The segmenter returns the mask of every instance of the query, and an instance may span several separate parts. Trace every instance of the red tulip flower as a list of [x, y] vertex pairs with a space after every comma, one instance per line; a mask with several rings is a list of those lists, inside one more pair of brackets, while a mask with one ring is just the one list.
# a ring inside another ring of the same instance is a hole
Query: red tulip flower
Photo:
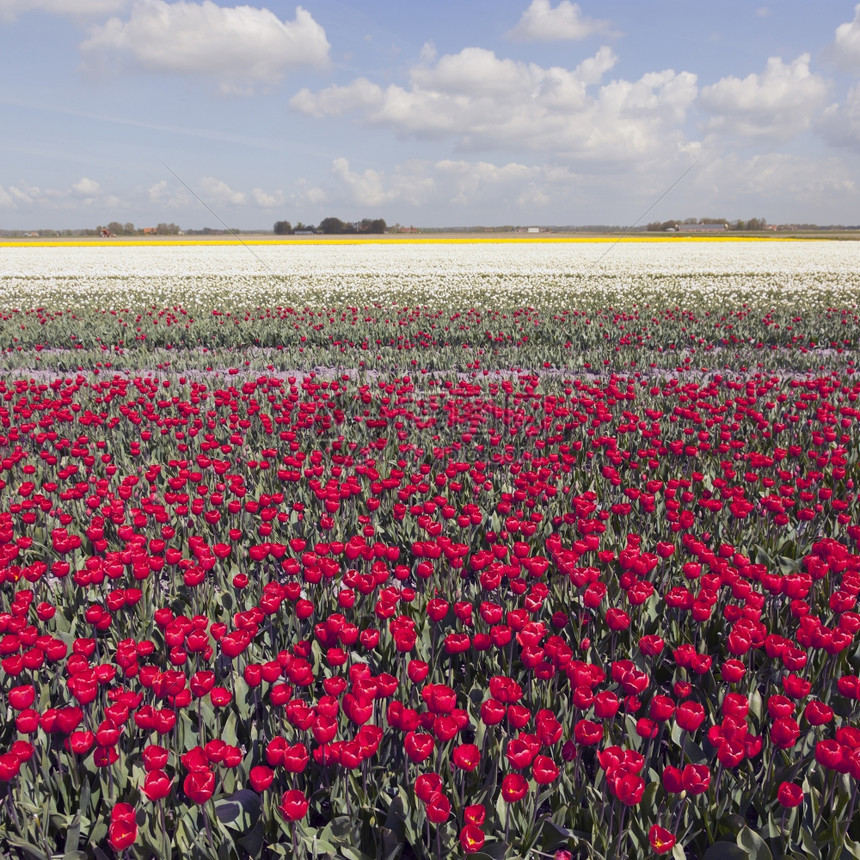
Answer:
[[800, 805], [805, 797], [802, 788], [796, 784], [787, 782], [782, 782], [778, 788], [777, 797], [779, 804], [785, 808], [794, 808]]
[[676, 842], [676, 837], [668, 830], [659, 825], [655, 824], [650, 829], [648, 834], [649, 842], [653, 850], [658, 854], [665, 854], [672, 850]]
[[308, 810], [309, 802], [305, 795], [299, 790], [295, 789], [290, 789], [283, 794], [281, 802], [278, 808], [281, 814], [286, 821], [293, 822], [304, 818]]
[[559, 769], [553, 760], [546, 756], [542, 755], [538, 755], [532, 764], [532, 775], [536, 783], [540, 785], [547, 785], [554, 781], [559, 775]]
[[711, 774], [707, 765], [699, 765], [687, 764], [682, 771], [682, 780], [684, 788], [689, 794], [696, 795], [704, 793], [708, 790], [711, 778]]
[[469, 854], [479, 852], [484, 844], [485, 836], [480, 827], [474, 824], [466, 824], [462, 829], [459, 836], [459, 841], [464, 853]]
[[425, 812], [428, 818], [432, 823], [437, 824], [443, 823], [450, 817], [451, 809], [451, 802], [442, 791], [437, 791], [431, 795], [425, 806]]
[[183, 783], [183, 790], [192, 802], [199, 804], [203, 804], [212, 797], [216, 784], [216, 778], [215, 773], [208, 769], [191, 772], [187, 775]]
[[454, 748], [451, 755], [452, 760], [455, 765], [462, 770], [471, 772], [477, 767], [480, 762], [480, 750], [475, 744], [462, 744]]
[[528, 791], [529, 785], [528, 780], [519, 773], [510, 773], [503, 778], [501, 787], [503, 800], [508, 803], [513, 803], [522, 799]]
[[111, 811], [111, 822], [108, 832], [108, 841], [114, 851], [119, 852], [123, 851], [135, 842], [137, 835], [137, 826], [135, 818], [136, 814], [134, 809], [129, 803], [117, 803]]
[[701, 725], [705, 718], [705, 712], [703, 706], [696, 702], [690, 701], [686, 701], [677, 707], [675, 714], [675, 719], [679, 727], [685, 731], [690, 732], [695, 732]]
[[163, 770], [154, 770], [147, 773], [142, 789], [143, 792], [150, 801], [160, 800], [170, 794], [172, 783], [172, 779]]

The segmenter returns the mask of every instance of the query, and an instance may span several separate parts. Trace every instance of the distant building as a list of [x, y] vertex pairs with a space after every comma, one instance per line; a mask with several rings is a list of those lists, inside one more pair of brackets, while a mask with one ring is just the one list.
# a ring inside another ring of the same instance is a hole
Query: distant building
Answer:
[[720, 222], [722, 223], [681, 224], [677, 227], [677, 232], [694, 233], [703, 233], [724, 232], [729, 229], [729, 224]]

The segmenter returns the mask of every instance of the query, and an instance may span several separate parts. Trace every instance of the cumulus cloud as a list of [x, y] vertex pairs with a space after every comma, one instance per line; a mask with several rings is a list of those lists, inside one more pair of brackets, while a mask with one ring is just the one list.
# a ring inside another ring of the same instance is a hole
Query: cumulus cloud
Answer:
[[252, 189], [251, 196], [254, 203], [261, 208], [269, 209], [284, 205], [285, 200], [283, 192], [279, 190], [272, 192], [268, 192], [260, 188], [256, 187]]
[[835, 158], [820, 160], [783, 153], [768, 153], [745, 159], [734, 154], [715, 159], [701, 167], [694, 179], [701, 198], [706, 201], [711, 197], [723, 205], [727, 202], [737, 207], [759, 207], [762, 201], [783, 211], [795, 211], [813, 219], [821, 219], [821, 223], [829, 223], [835, 206], [852, 201], [856, 193], [855, 184], [843, 162]]
[[209, 0], [199, 3], [183, 0], [168, 4], [165, 0], [135, 0], [127, 20], [116, 17], [90, 29], [89, 37], [80, 45], [90, 67], [97, 68], [116, 56], [128, 66], [139, 70], [169, 74], [206, 76], [216, 81], [224, 93], [247, 92], [258, 86], [277, 83], [289, 69], [304, 66], [323, 68], [329, 63], [329, 45], [324, 30], [304, 8], [297, 7], [294, 21], [282, 21], [271, 11], [248, 6], [222, 7]]
[[231, 189], [224, 181], [213, 177], [204, 177], [199, 181], [203, 196], [207, 203], [213, 203], [225, 205], [243, 205], [247, 198], [245, 193]]
[[94, 17], [112, 14], [119, 11], [127, 5], [127, 0], [0, 0], [0, 19], [14, 19], [23, 13], [36, 11], [76, 18]]
[[76, 194], [83, 197], [91, 197], [97, 194], [100, 190], [100, 186], [98, 182], [85, 177], [84, 177], [72, 185], [72, 191]]
[[95, 205], [108, 205], [117, 209], [120, 205], [118, 199], [111, 195], [105, 195], [99, 183], [94, 180], [84, 177], [65, 188], [40, 187], [21, 181], [5, 188], [0, 187], [0, 206], [25, 211], [53, 211], [78, 209], [82, 207], [90, 208]]
[[616, 80], [600, 87], [602, 79], [618, 59], [607, 46], [572, 69], [557, 66], [548, 67], [498, 57], [491, 51], [471, 46], [430, 63], [422, 62], [411, 69], [408, 87], [392, 84], [384, 88], [363, 77], [343, 86], [332, 86], [315, 93], [305, 87], [290, 100], [291, 108], [314, 117], [339, 116], [353, 111], [367, 125], [389, 127], [402, 137], [453, 138], [459, 151], [519, 150], [550, 151], [569, 158], [630, 158], [642, 153], [664, 151], [679, 143], [677, 129], [697, 94], [696, 75], [668, 70], [646, 74], [637, 81]]
[[860, 70], [860, 3], [855, 8], [855, 14], [852, 21], [839, 25], [835, 32], [834, 42], [831, 48], [830, 54], [839, 66], [850, 71]]
[[[331, 170], [337, 195], [346, 196], [349, 202], [358, 206], [376, 207], [386, 203], [398, 202], [419, 206], [431, 199], [435, 190], [435, 180], [428, 162], [416, 159], [397, 166], [390, 172], [367, 169], [360, 172], [351, 170], [348, 159], [341, 157], [333, 161]], [[332, 193], [325, 196], [330, 198]]]
[[565, 166], [548, 164], [530, 165], [514, 161], [498, 164], [485, 160], [453, 159], [414, 159], [393, 166], [387, 170], [353, 170], [347, 158], [337, 158], [332, 162], [331, 179], [327, 200], [342, 207], [354, 207], [357, 212], [384, 206], [387, 210], [414, 211], [415, 218], [427, 218], [430, 211], [439, 217], [450, 217], [451, 211], [493, 213], [497, 219], [501, 213], [528, 219], [546, 213], [552, 204], [568, 210], [573, 200], [582, 200], [588, 191], [599, 197], [607, 191], [607, 179], [576, 172]]
[[707, 130], [739, 134], [744, 136], [785, 140], [810, 127], [814, 116], [825, 103], [830, 86], [826, 80], [810, 71], [810, 54], [804, 53], [787, 65], [780, 57], [770, 57], [762, 74], [751, 74], [742, 79], [730, 75], [701, 90], [700, 105], [712, 116], [706, 125]]
[[829, 106], [823, 111], [816, 125], [816, 129], [827, 142], [833, 145], [851, 149], [860, 150], [860, 85], [855, 85], [849, 91], [843, 103], [836, 103]]
[[550, 41], [581, 40], [598, 33], [608, 33], [610, 23], [605, 20], [591, 19], [583, 16], [579, 5], [568, 0], [562, 0], [556, 7], [552, 7], [549, 0], [532, 0], [530, 6], [526, 9], [517, 25], [507, 34], [508, 38], [519, 41]]

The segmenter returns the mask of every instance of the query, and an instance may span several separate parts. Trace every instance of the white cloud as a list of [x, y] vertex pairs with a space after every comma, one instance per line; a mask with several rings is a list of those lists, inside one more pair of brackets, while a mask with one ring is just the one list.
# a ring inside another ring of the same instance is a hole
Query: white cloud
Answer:
[[804, 53], [788, 65], [778, 57], [769, 58], [763, 74], [750, 74], [744, 80], [730, 75], [702, 89], [700, 100], [702, 107], [713, 116], [706, 125], [707, 130], [733, 133], [747, 136], [785, 140], [810, 127], [814, 116], [823, 105], [828, 95], [829, 83], [809, 70], [810, 54]]
[[93, 68], [107, 64], [116, 54], [132, 68], [167, 74], [206, 76], [217, 81], [224, 93], [248, 92], [252, 87], [277, 83], [288, 69], [302, 66], [325, 67], [328, 63], [329, 44], [323, 29], [304, 8], [297, 6], [294, 21], [282, 21], [271, 11], [248, 6], [220, 7], [210, 0], [199, 3], [182, 0], [172, 3], [161, 0], [135, 0], [127, 21], [116, 17], [91, 29], [81, 48]]
[[349, 161], [343, 157], [333, 160], [331, 172], [335, 180], [335, 194], [326, 194], [327, 199], [337, 195], [346, 196], [349, 203], [363, 207], [377, 207], [387, 203], [400, 202], [418, 207], [432, 198], [437, 186], [430, 163], [416, 159], [396, 166], [390, 173], [369, 169], [359, 172], [351, 170]]
[[168, 188], [166, 180], [162, 180], [149, 187], [147, 193], [150, 201], [157, 203], [163, 202], [167, 199], [168, 193]]
[[84, 197], [91, 197], [97, 194], [100, 190], [99, 182], [84, 177], [71, 186], [73, 192], [77, 195]]
[[720, 206], [730, 205], [738, 215], [749, 217], [755, 215], [768, 217], [768, 212], [759, 211], [761, 206], [773, 207], [782, 211], [797, 212], [797, 216], [821, 223], [834, 223], [834, 211], [845, 210], [856, 194], [855, 182], [849, 178], [851, 174], [844, 163], [837, 159], [813, 159], [788, 154], [772, 153], [744, 159], [733, 154], [703, 164], [696, 174], [695, 185], [702, 201], [712, 198], [720, 202]]
[[851, 71], [860, 69], [860, 3], [855, 8], [855, 15], [852, 21], [839, 25], [835, 32], [834, 42], [830, 50], [831, 55], [840, 67]]
[[242, 192], [231, 189], [224, 181], [211, 177], [203, 177], [200, 181], [203, 199], [208, 203], [213, 203], [223, 205], [243, 205], [246, 201], [246, 195]]
[[14, 201], [11, 195], [0, 185], [0, 207], [5, 208], [14, 208]]
[[377, 206], [394, 199], [398, 193], [393, 189], [386, 191], [383, 187], [383, 174], [370, 168], [361, 173], [356, 173], [350, 170], [349, 163], [346, 158], [341, 157], [334, 160], [332, 167], [332, 173], [345, 185], [349, 188], [352, 195], [356, 201], [369, 206]]
[[22, 183], [22, 187], [16, 186], [10, 186], [9, 192], [15, 202], [19, 204], [28, 205], [34, 203], [36, 199], [40, 198], [42, 194], [41, 190], [36, 186], [32, 186]]
[[127, 5], [127, 0], [0, 0], [0, 19], [14, 19], [19, 15], [26, 12], [38, 11], [75, 18], [94, 17], [116, 13]]
[[495, 164], [484, 160], [444, 159], [436, 161], [416, 159], [395, 165], [389, 170], [353, 171], [347, 158], [336, 158], [331, 167], [332, 184], [326, 199], [333, 205], [351, 209], [358, 214], [383, 207], [388, 212], [414, 210], [410, 218], [427, 218], [429, 212], [442, 213], [441, 217], [451, 217], [452, 208], [461, 213], [480, 211], [494, 214], [490, 217], [522, 219], [545, 214], [552, 203], [567, 210], [574, 199], [582, 199], [584, 189], [590, 189], [598, 195], [606, 193], [607, 179], [578, 174], [566, 167], [545, 164], [538, 166], [514, 162]]
[[307, 87], [300, 90], [290, 101], [290, 106], [303, 113], [319, 118], [326, 116], [338, 116], [351, 110], [372, 109], [380, 107], [384, 101], [385, 94], [381, 87], [373, 83], [366, 78], [362, 77], [356, 79], [346, 86], [332, 86], [314, 94]]
[[832, 145], [860, 150], [860, 83], [851, 88], [842, 104], [833, 104], [824, 109], [815, 129]]
[[534, 0], [523, 14], [517, 25], [507, 34], [508, 38], [519, 41], [548, 41], [581, 40], [597, 33], [608, 33], [609, 21], [587, 18], [583, 16], [579, 5], [568, 0], [562, 0], [556, 7], [552, 7], [549, 0]]
[[285, 200], [283, 191], [277, 190], [272, 193], [266, 191], [260, 188], [252, 188], [251, 196], [255, 204], [259, 207], [269, 209], [282, 206]]
[[421, 63], [411, 69], [409, 87], [392, 84], [385, 88], [361, 77], [344, 86], [331, 86], [316, 93], [304, 88], [291, 99], [290, 107], [315, 117], [338, 116], [355, 111], [366, 124], [391, 128], [400, 136], [426, 138], [452, 137], [460, 151], [519, 150], [548, 151], [563, 157], [629, 159], [644, 153], [666, 152], [681, 144], [678, 129], [697, 94], [696, 75], [669, 70], [651, 73], [634, 82], [619, 80], [600, 87], [601, 80], [617, 61], [613, 52], [605, 46], [574, 69], [551, 67], [499, 58], [491, 51], [473, 46], [453, 55], [444, 55], [435, 64]]
[[540, 175], [540, 168], [532, 167], [517, 163], [510, 163], [500, 166], [483, 161], [476, 162], [444, 160], [435, 164], [434, 168], [449, 184], [449, 202], [454, 205], [464, 207], [473, 205], [489, 197], [508, 196], [514, 195], [518, 203], [527, 192], [523, 190]]

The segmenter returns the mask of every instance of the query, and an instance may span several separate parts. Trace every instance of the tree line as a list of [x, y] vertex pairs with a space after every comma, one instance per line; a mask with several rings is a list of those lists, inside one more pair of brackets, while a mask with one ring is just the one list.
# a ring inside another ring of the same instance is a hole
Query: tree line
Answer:
[[651, 222], [647, 224], [645, 229], [650, 232], [683, 231], [685, 226], [698, 225], [720, 225], [730, 230], [751, 231], [767, 230], [768, 224], [766, 219], [754, 217], [747, 221], [737, 220], [731, 222], [722, 218], [689, 218], [682, 220], [675, 219], [662, 222]]
[[277, 235], [291, 235], [297, 233], [351, 234], [384, 234], [387, 228], [386, 221], [381, 218], [375, 219], [365, 218], [357, 222], [345, 222], [335, 217], [327, 217], [322, 220], [318, 226], [308, 225], [298, 222], [294, 228], [289, 221], [275, 221], [273, 232]]
[[179, 226], [173, 223], [160, 223], [154, 228], [136, 228], [132, 222], [123, 223], [112, 221], [106, 225], [97, 227], [97, 232], [101, 233], [106, 230], [110, 234], [118, 236], [123, 235], [142, 235], [146, 233], [151, 234], [154, 232], [160, 235], [178, 235], [181, 231]]

